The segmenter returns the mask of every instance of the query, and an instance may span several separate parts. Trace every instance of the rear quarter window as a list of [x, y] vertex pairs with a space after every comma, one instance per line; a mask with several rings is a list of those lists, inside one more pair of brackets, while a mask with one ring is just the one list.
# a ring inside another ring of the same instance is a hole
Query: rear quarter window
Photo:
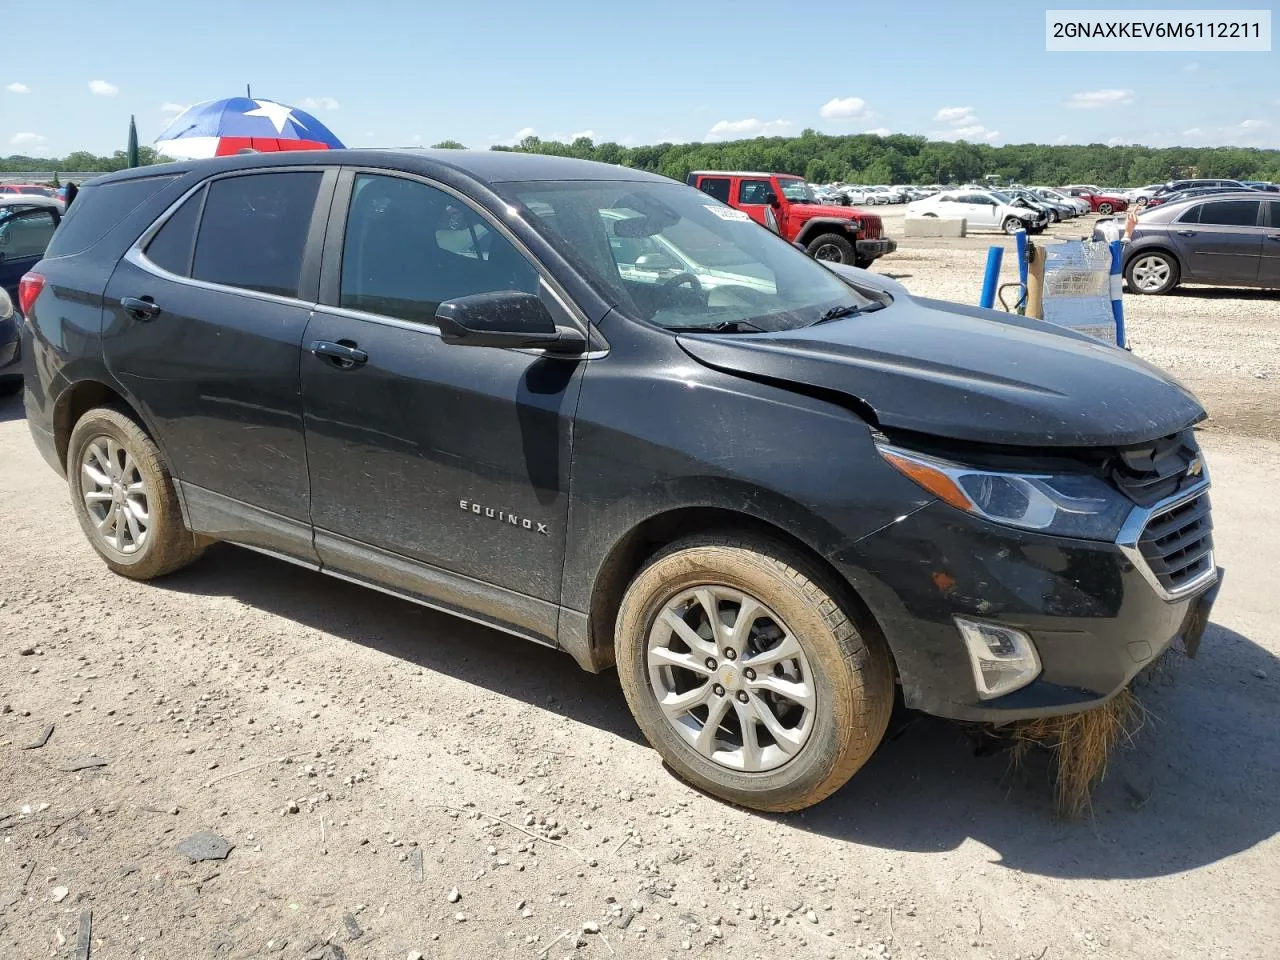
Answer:
[[172, 177], [150, 177], [142, 179], [93, 184], [80, 189], [61, 222], [46, 253], [47, 258], [75, 255], [89, 249], [139, 206], [176, 178]]

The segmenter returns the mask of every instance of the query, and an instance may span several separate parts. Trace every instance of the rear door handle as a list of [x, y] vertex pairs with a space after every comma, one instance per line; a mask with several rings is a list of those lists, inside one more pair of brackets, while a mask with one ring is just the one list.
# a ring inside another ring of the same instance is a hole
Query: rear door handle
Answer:
[[134, 318], [144, 322], [154, 319], [161, 312], [161, 308], [149, 297], [123, 297], [120, 301], [121, 307]]
[[1194, 236], [1196, 232], [1191, 230], [1181, 230], [1176, 232], [1179, 234], [1177, 235], [1187, 237]]
[[308, 344], [308, 349], [316, 356], [327, 360], [334, 366], [344, 369], [364, 364], [368, 361], [367, 353], [357, 348], [353, 342], [349, 341], [332, 342], [328, 341], [315, 341]]

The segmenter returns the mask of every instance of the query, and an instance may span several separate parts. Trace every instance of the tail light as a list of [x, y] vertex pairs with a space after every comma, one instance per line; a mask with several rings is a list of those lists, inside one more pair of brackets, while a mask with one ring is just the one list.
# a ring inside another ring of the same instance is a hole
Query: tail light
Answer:
[[29, 314], [34, 303], [45, 285], [46, 279], [42, 274], [28, 272], [21, 278], [18, 289], [19, 299], [19, 307], [24, 317]]

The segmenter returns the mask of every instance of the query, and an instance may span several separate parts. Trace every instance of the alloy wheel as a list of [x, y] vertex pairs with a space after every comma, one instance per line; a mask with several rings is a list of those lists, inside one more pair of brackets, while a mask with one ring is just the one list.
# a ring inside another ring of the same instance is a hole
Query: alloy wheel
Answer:
[[743, 772], [764, 772], [778, 768], [801, 752], [813, 731], [818, 703], [814, 673], [798, 640], [775, 613], [757, 599], [735, 588], [710, 584], [681, 592], [661, 609], [650, 631], [646, 651], [648, 676], [652, 692], [664, 717], [681, 738], [703, 757], [720, 766]]
[[842, 251], [834, 244], [826, 243], [818, 246], [814, 253], [814, 259], [822, 261], [841, 263], [843, 258]]
[[115, 439], [99, 435], [84, 447], [80, 465], [80, 489], [90, 518], [105, 544], [120, 554], [131, 555], [136, 553], [146, 544], [150, 531], [149, 491], [138, 465], [127, 449]]
[[1171, 274], [1170, 264], [1164, 258], [1153, 256], [1140, 258], [1134, 265], [1132, 269], [1132, 279], [1139, 289], [1148, 292], [1161, 290], [1168, 282]]

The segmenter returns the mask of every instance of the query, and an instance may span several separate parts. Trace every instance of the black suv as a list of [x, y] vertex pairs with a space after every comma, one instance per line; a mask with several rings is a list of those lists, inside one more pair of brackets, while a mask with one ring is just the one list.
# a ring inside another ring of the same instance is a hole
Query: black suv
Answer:
[[795, 810], [828, 796], [868, 759], [883, 736], [899, 684], [906, 705], [948, 717], [995, 722], [1080, 710], [1105, 702], [1177, 637], [1194, 650], [1216, 589], [1205, 469], [1191, 432], [1204, 410], [1179, 384], [1123, 351], [1040, 321], [910, 296], [898, 283], [853, 268], [821, 265], [714, 197], [655, 175], [590, 162], [510, 153], [341, 151], [232, 157], [123, 172], [86, 184], [25, 287], [26, 411], [38, 449], [64, 475], [84, 533], [114, 572], [143, 580], [186, 566], [213, 540], [231, 541], [566, 650], [588, 671], [614, 665], [640, 728], [676, 771], [709, 791], [756, 809]]

